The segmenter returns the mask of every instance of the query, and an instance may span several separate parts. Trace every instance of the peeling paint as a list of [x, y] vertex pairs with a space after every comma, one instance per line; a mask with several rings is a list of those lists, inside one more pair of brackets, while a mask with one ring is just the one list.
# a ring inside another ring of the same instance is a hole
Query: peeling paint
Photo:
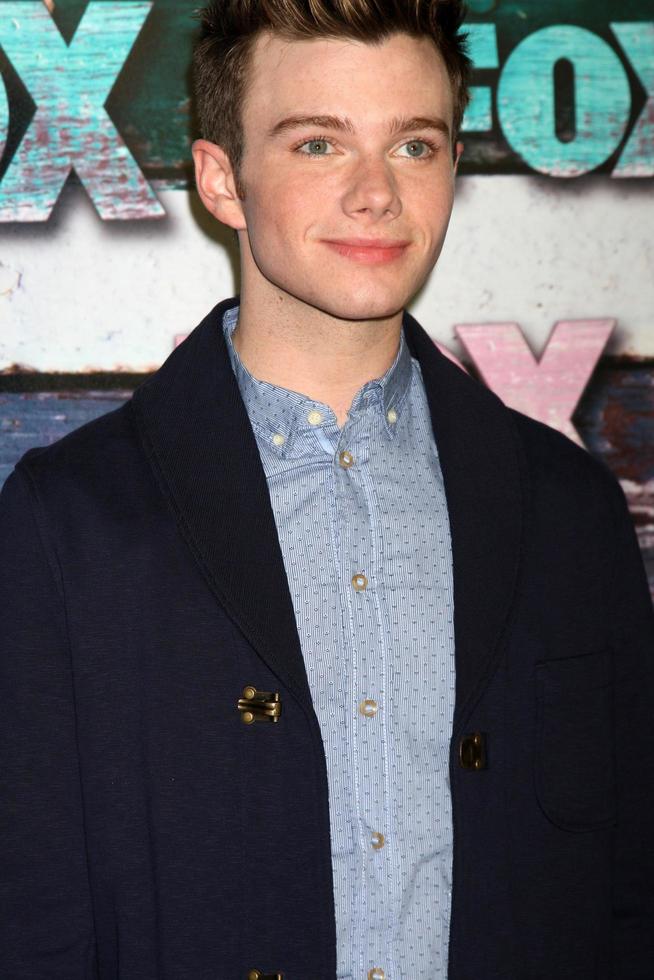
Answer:
[[634, 522], [640, 547], [649, 581], [651, 595], [654, 601], [654, 479], [643, 484], [638, 484], [633, 481], [622, 479], [621, 482]]
[[518, 324], [512, 323], [480, 324], [460, 324], [455, 327], [455, 331], [485, 382], [509, 406], [558, 429], [581, 445], [583, 441], [570, 419], [615, 326], [614, 319], [597, 320], [563, 321], [556, 324], [538, 361], [533, 355]]
[[21, 288], [22, 282], [22, 273], [12, 267], [0, 262], [0, 297], [4, 297], [11, 298], [14, 292]]
[[654, 479], [643, 484], [638, 484], [633, 481], [624, 479], [620, 482], [629, 502], [631, 511], [640, 535], [652, 546], [654, 546]]
[[[547, 174], [569, 177], [597, 168], [618, 178], [644, 178], [654, 176], [654, 24], [651, 0], [624, 0], [619, 4], [599, 4], [594, 0], [540, 0], [528, 4], [507, 0], [473, 0], [465, 28], [470, 34], [470, 50], [481, 77], [474, 79], [472, 100], [464, 121], [466, 150], [461, 169], [463, 173], [526, 173], [531, 168]], [[166, 180], [170, 186], [192, 187], [189, 164], [188, 71], [196, 26], [188, 6], [175, 0], [159, 0], [143, 31], [148, 39], [133, 50], [130, 77], [138, 81], [132, 89], [118, 82], [111, 101], [113, 124], [127, 139], [146, 176]], [[577, 135], [569, 145], [556, 138], [553, 74], [554, 62], [569, 56], [575, 67], [574, 87], [578, 104]], [[1, 6], [9, 26], [22, 22], [32, 0], [15, 3], [5, 0]], [[94, 52], [93, 76], [101, 59], [117, 40], [111, 31]], [[517, 89], [508, 84], [513, 69], [521, 61], [522, 83]], [[33, 5], [49, 17], [55, 0], [36, 0]], [[130, 2], [105, 2], [89, 3], [88, 8], [130, 7]], [[44, 44], [41, 35], [29, 44], [37, 57], [43, 54]], [[50, 77], [62, 87], [63, 76], [59, 66]], [[27, 112], [25, 104], [18, 102], [17, 113]], [[53, 120], [52, 141], [58, 137]], [[621, 19], [610, 22], [611, 11]], [[81, 153], [84, 139], [75, 144]], [[0, 118], [3, 88], [0, 82]], [[616, 166], [615, 151], [622, 154]], [[559, 32], [548, 36], [543, 31]]]
[[613, 173], [613, 177], [626, 178], [640, 178], [654, 176], [654, 22], [652, 23], [629, 23], [611, 24], [612, 29], [626, 53], [646, 92], [646, 102], [634, 127], [618, 164]]
[[35, 368], [29, 365], [18, 363], [13, 363], [0, 370], [0, 376], [19, 375], [28, 375], [37, 373]]
[[[555, 25], [533, 33], [515, 48], [505, 63], [499, 83], [497, 99], [498, 114], [504, 135], [513, 148], [533, 169], [552, 176], [570, 178], [582, 175], [605, 163], [618, 147], [626, 131], [631, 107], [631, 92], [628, 78], [619, 58], [609, 45], [594, 33], [575, 26]], [[574, 66], [576, 125], [576, 137], [568, 142], [561, 141], [556, 134], [554, 76], [554, 67], [563, 58]]]
[[0, 183], [0, 222], [47, 222], [70, 171], [74, 168], [103, 220], [122, 220], [164, 217], [164, 210], [103, 106], [151, 8], [152, 2], [89, 2], [71, 44], [67, 45], [41, 0], [5, 0], [0, 9], [0, 43], [36, 104], [36, 112]]

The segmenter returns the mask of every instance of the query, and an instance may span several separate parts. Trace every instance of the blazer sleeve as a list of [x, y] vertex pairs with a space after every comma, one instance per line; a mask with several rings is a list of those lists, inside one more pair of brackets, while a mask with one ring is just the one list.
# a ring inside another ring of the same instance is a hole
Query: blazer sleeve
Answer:
[[649, 980], [654, 973], [654, 612], [633, 522], [622, 490], [616, 482], [614, 506], [616, 537], [616, 549], [610, 610], [615, 669], [615, 703], [617, 818], [613, 859], [613, 976], [622, 980]]
[[18, 467], [4, 485], [0, 498], [0, 892], [0, 977], [15, 980], [90, 980], [97, 977], [95, 944], [86, 855], [80, 774], [76, 741], [75, 706], [63, 594], [54, 553], [47, 548], [29, 479]]

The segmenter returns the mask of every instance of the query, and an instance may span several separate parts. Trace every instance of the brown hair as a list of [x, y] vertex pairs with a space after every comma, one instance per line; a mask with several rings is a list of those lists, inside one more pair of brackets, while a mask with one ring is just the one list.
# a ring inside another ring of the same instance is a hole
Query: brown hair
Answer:
[[201, 22], [200, 32], [194, 46], [192, 70], [196, 112], [202, 137], [221, 146], [229, 157], [239, 186], [239, 173], [243, 151], [242, 112], [250, 55], [257, 36], [266, 29], [289, 41], [319, 37], [352, 39], [372, 43], [384, 41], [394, 33], [431, 37], [443, 59], [453, 88], [454, 102], [454, 138], [458, 135], [464, 111], [468, 103], [471, 62], [466, 53], [466, 35], [458, 32], [466, 12], [463, 0], [212, 0], [205, 8], [196, 12]]

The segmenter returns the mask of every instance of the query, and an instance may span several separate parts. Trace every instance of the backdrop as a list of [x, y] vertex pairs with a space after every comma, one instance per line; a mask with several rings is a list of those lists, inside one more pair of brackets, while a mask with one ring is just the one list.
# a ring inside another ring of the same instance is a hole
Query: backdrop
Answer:
[[[465, 151], [448, 240], [437, 268], [410, 308], [444, 350], [510, 404], [560, 429], [606, 462], [621, 481], [629, 499], [654, 592], [654, 197], [654, 0], [528, 0], [470, 0], [467, 30], [475, 68], [473, 98], [464, 122]], [[185, 0], [0, 0], [0, 483], [27, 447], [46, 444], [123, 400], [218, 300], [239, 290], [233, 237], [205, 214], [193, 189], [189, 157], [193, 126], [189, 95], [189, 67], [195, 5]]]

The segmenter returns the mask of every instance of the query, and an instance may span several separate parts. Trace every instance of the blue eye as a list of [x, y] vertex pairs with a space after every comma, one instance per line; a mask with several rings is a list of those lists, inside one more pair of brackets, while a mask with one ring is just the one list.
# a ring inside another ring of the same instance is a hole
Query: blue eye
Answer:
[[324, 139], [313, 139], [301, 145], [298, 149], [306, 155], [318, 156], [323, 155], [328, 155], [327, 151], [330, 145], [328, 141]]
[[425, 157], [430, 156], [433, 151], [433, 147], [425, 140], [412, 140], [402, 145], [404, 146], [400, 149], [406, 149], [408, 156], [415, 159], [419, 159]]

